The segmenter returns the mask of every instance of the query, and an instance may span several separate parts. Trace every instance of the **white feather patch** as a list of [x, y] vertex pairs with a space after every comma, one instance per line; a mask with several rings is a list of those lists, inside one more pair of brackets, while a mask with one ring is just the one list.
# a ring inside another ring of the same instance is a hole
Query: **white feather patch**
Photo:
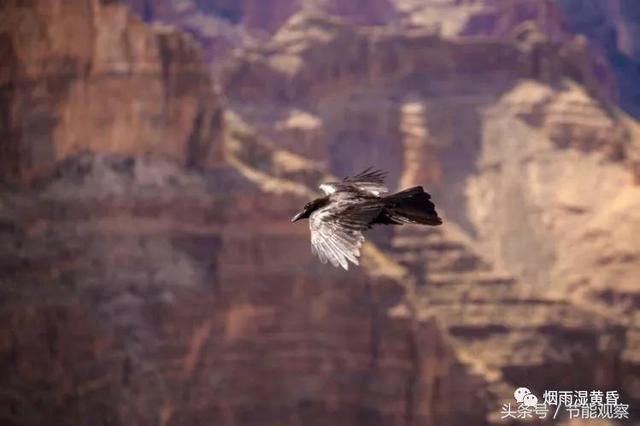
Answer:
[[325, 183], [324, 183], [320, 185], [319, 186], [320, 191], [321, 190], [327, 195], [333, 194], [336, 190], [336, 189], [333, 185]]

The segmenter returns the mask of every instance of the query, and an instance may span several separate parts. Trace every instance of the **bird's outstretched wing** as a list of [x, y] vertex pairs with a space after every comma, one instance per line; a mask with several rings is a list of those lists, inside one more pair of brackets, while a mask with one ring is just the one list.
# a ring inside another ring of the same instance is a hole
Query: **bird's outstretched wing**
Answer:
[[365, 191], [377, 196], [388, 191], [388, 190], [384, 182], [387, 173], [381, 170], [369, 167], [357, 175], [351, 177], [347, 177], [341, 182], [335, 182], [323, 183], [318, 187], [328, 195], [337, 191], [347, 189], [345, 188], [354, 187], [362, 191]]
[[330, 262], [334, 267], [340, 266], [348, 271], [348, 260], [357, 265], [360, 253], [360, 249], [364, 241], [363, 231], [369, 228], [372, 220], [379, 214], [383, 207], [382, 202], [373, 198], [364, 202], [360, 199], [356, 200], [356, 196], [345, 193], [340, 199], [322, 208], [311, 214], [309, 221], [311, 236], [312, 251], [317, 255], [322, 263]]

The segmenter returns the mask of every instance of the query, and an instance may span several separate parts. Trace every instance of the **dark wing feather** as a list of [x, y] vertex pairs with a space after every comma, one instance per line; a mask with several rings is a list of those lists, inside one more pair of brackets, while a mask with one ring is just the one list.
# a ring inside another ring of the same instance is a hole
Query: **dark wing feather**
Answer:
[[329, 262], [336, 267], [340, 266], [346, 270], [348, 270], [348, 260], [357, 265], [361, 247], [364, 241], [363, 231], [369, 228], [372, 221], [381, 212], [383, 205], [380, 200], [372, 198], [364, 201], [349, 193], [341, 193], [342, 195], [333, 202], [311, 214], [309, 221], [311, 236], [312, 251], [317, 254], [323, 264]]
[[351, 185], [361, 190], [373, 193], [376, 195], [380, 195], [382, 193], [389, 192], [384, 183], [387, 173], [379, 169], [374, 169], [370, 167], [355, 176], [344, 178], [343, 184]]

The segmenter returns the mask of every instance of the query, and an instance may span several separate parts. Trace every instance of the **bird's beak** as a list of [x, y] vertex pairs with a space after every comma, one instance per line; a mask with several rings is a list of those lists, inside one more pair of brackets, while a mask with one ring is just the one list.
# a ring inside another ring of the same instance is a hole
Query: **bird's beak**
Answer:
[[305, 212], [306, 211], [302, 211], [296, 214], [296, 215], [292, 217], [291, 221], [292, 223], [297, 221], [301, 219], [301, 218]]

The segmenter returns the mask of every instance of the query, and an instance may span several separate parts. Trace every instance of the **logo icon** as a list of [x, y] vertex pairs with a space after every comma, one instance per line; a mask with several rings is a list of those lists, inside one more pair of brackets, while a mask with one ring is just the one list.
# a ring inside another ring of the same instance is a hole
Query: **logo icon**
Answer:
[[536, 406], [538, 402], [538, 398], [534, 395], [530, 393], [523, 398], [523, 404], [527, 407], [534, 407]]
[[515, 390], [514, 395], [516, 402], [521, 403], [526, 407], [535, 407], [538, 402], [538, 398], [533, 394], [531, 392], [528, 388], [524, 387], [520, 387]]

